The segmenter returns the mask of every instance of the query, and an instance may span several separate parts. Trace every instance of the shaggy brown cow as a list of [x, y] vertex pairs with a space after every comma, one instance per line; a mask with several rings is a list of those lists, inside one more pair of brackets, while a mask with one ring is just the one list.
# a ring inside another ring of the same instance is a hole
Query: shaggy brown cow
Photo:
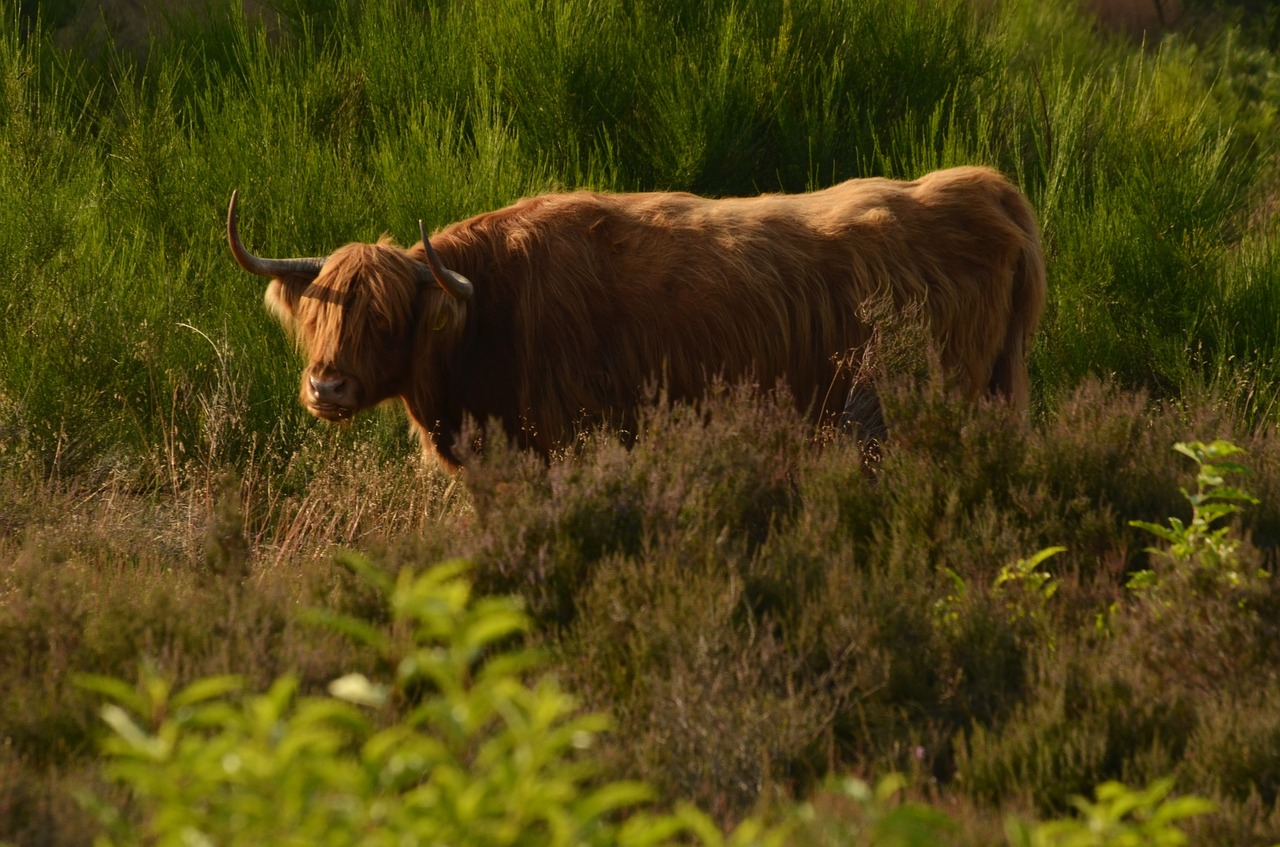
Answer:
[[545, 454], [566, 443], [581, 425], [602, 420], [626, 427], [656, 379], [673, 399], [698, 397], [713, 377], [754, 380], [768, 387], [782, 380], [819, 422], [840, 414], [830, 401], [847, 395], [853, 378], [847, 357], [870, 338], [864, 306], [875, 299], [922, 312], [941, 361], [969, 396], [997, 395], [1022, 408], [1028, 401], [1027, 345], [1042, 313], [1046, 292], [1044, 263], [1032, 208], [1020, 192], [992, 169], [965, 167], [935, 172], [913, 182], [860, 178], [814, 193], [711, 200], [682, 193], [604, 194], [585, 192], [539, 196], [453, 225], [407, 250], [389, 242], [348, 244], [326, 258], [267, 260], [250, 255], [238, 237], [234, 193], [228, 215], [228, 242], [241, 267], [272, 280], [265, 298], [311, 359], [303, 375], [300, 400], [317, 417], [339, 421], [392, 397], [400, 397], [421, 436], [449, 466], [459, 463], [454, 444], [465, 419], [498, 420], [515, 441]]

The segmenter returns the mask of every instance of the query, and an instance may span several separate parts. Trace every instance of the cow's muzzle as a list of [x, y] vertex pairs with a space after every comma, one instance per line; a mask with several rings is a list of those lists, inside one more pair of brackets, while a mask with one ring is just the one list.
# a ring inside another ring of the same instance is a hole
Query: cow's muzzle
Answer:
[[355, 413], [356, 409], [354, 386], [352, 380], [343, 376], [334, 376], [318, 377], [314, 375], [308, 375], [305, 383], [304, 402], [310, 412], [320, 418], [332, 421], [348, 419]]

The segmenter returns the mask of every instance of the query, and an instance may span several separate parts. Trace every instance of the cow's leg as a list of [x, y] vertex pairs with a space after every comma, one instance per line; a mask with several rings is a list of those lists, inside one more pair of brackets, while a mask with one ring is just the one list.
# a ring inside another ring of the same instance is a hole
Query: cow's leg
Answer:
[[854, 433], [858, 440], [864, 442], [875, 441], [883, 443], [887, 436], [887, 430], [884, 420], [882, 407], [877, 392], [871, 387], [865, 384], [854, 385], [849, 393], [840, 420], [840, 427]]

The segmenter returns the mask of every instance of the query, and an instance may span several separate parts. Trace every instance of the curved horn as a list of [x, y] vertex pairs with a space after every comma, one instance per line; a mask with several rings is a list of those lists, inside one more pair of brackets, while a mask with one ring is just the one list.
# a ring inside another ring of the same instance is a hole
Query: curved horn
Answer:
[[245, 270], [260, 276], [272, 278], [280, 278], [293, 275], [317, 276], [328, 257], [281, 259], [265, 259], [254, 255], [245, 248], [239, 236], [237, 222], [237, 191], [233, 191], [230, 202], [227, 221], [227, 234], [231, 251], [237, 263]]
[[423, 244], [428, 260], [433, 279], [443, 290], [456, 299], [464, 301], [468, 300], [473, 296], [474, 286], [467, 278], [445, 267], [428, 238], [423, 221], [419, 219], [419, 226]]

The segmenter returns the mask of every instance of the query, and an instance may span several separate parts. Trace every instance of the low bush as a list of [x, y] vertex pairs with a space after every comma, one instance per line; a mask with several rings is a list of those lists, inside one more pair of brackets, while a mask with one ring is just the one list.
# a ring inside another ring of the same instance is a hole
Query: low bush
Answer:
[[[342, 561], [373, 585], [389, 608], [388, 628], [376, 628], [361, 618], [322, 613], [321, 620], [377, 651], [394, 669], [391, 678], [377, 681], [355, 672], [329, 682], [329, 697], [299, 697], [296, 677], [281, 676], [264, 693], [233, 700], [244, 681], [236, 676], [204, 677], [176, 691], [165, 677], [145, 670], [135, 689], [114, 677], [80, 676], [77, 685], [111, 698], [101, 713], [114, 732], [105, 745], [108, 777], [128, 785], [140, 811], [134, 816], [98, 802], [106, 831], [100, 844], [401, 844], [405, 843], [607, 845], [658, 844], [685, 832], [710, 845], [727, 843], [705, 818], [689, 806], [672, 815], [618, 814], [651, 799], [646, 786], [624, 782], [593, 783], [596, 769], [585, 755], [607, 723], [601, 714], [579, 714], [573, 699], [546, 676], [527, 686], [520, 679], [538, 665], [534, 653], [504, 645], [529, 625], [513, 599], [473, 599], [460, 562], [443, 564], [419, 574], [403, 569], [394, 582], [364, 560], [348, 555]], [[769, 834], [749, 822], [728, 843], [779, 843], [781, 832]]]
[[[317, 619], [376, 650], [392, 669], [387, 680], [351, 673], [331, 681], [325, 697], [299, 697], [297, 678], [281, 676], [262, 694], [242, 694], [243, 680], [235, 676], [204, 677], [176, 691], [170, 680], [145, 667], [135, 687], [107, 676], [80, 676], [76, 685], [109, 698], [100, 715], [113, 731], [104, 743], [106, 776], [129, 790], [129, 804], [86, 798], [104, 824], [101, 844], [398, 844], [409, 843], [602, 845], [843, 843], [874, 846], [954, 844], [961, 829], [947, 813], [895, 797], [907, 782], [896, 774], [871, 787], [857, 779], [838, 781], [832, 794], [849, 805], [819, 814], [808, 803], [795, 808], [772, 828], [747, 818], [726, 837], [707, 815], [684, 803], [671, 815], [638, 810], [654, 796], [642, 782], [601, 782], [591, 749], [608, 722], [602, 714], [582, 714], [551, 677], [538, 674], [539, 658], [516, 641], [530, 624], [513, 598], [473, 598], [461, 561], [441, 564], [420, 573], [404, 568], [394, 580], [363, 558], [348, 554], [339, 560], [375, 588], [388, 607], [386, 624], [320, 611]], [[1179, 821], [1215, 810], [1201, 797], [1167, 798], [1173, 782], [1163, 779], [1138, 792], [1112, 781], [1097, 787], [1097, 801], [1072, 798], [1080, 817], [1034, 824], [1010, 816], [1005, 825], [1013, 847], [1168, 845], [1187, 843]]]
[[[1191, 527], [1196, 467], [1170, 447], [1189, 431], [1231, 434], [1253, 472], [1241, 485], [1259, 495], [1277, 490], [1280, 453], [1272, 436], [1238, 429], [1219, 407], [1176, 407], [1096, 384], [1084, 387], [1035, 424], [929, 391], [884, 391], [890, 439], [871, 465], [857, 443], [831, 434], [812, 440], [780, 398], [729, 389], [697, 409], [654, 406], [629, 450], [603, 431], [549, 463], [490, 444], [457, 484], [429, 470], [407, 475], [402, 460], [334, 451], [302, 470], [287, 490], [250, 481], [214, 480], [180, 508], [164, 508], [124, 488], [80, 489], [55, 481], [9, 489], [2, 548], [9, 561], [0, 606], [0, 715], [7, 772], [28, 776], [0, 783], [0, 803], [68, 838], [92, 829], [64, 798], [91, 755], [92, 700], [68, 682], [74, 673], [124, 675], [142, 654], [179, 689], [209, 674], [238, 673], [253, 691], [290, 671], [304, 700], [346, 672], [386, 677], [397, 663], [305, 622], [302, 608], [321, 607], [383, 627], [392, 619], [379, 593], [332, 563], [333, 544], [356, 545], [388, 576], [453, 552], [469, 557], [480, 592], [520, 596], [534, 625], [527, 637], [586, 710], [612, 714], [617, 731], [598, 738], [595, 752], [601, 780], [643, 780], [661, 797], [694, 801], [721, 827], [819, 790], [831, 774], [904, 773], [929, 801], [1060, 814], [1108, 779], [1143, 785], [1172, 774], [1182, 789], [1213, 799], [1224, 811], [1193, 831], [1240, 833], [1245, 845], [1276, 838], [1269, 762], [1280, 661], [1274, 569], [1276, 504], [1265, 498], [1212, 524], [1227, 528], [1237, 583], [1206, 580], [1163, 554], [1165, 542], [1131, 521]], [[221, 549], [244, 556], [236, 573], [218, 571]], [[1150, 570], [1157, 588], [1128, 588], [1133, 575]], [[33, 829], [3, 835], [30, 844]]]

